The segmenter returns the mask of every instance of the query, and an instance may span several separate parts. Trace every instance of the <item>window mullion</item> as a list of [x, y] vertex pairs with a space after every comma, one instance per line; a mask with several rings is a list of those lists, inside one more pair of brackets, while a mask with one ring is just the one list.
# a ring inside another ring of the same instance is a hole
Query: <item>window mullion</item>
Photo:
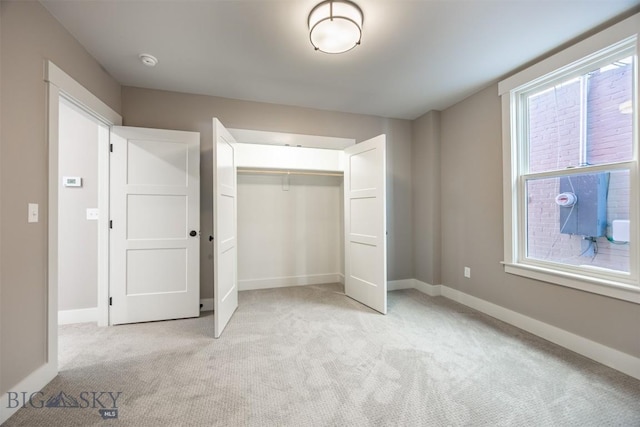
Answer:
[[527, 173], [520, 176], [526, 180], [548, 178], [578, 175], [621, 170], [630, 170], [635, 167], [635, 161], [627, 161], [625, 162], [620, 162], [608, 164], [596, 165], [591, 165], [580, 167], [540, 172]]

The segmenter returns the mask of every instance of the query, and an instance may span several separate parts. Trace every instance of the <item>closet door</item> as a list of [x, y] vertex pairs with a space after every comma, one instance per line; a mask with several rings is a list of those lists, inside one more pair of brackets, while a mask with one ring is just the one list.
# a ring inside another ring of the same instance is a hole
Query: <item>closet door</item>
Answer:
[[385, 156], [386, 135], [381, 135], [345, 149], [344, 193], [345, 231], [345, 291], [346, 295], [384, 314], [387, 310], [386, 233], [386, 193], [385, 189], [386, 175]]
[[237, 179], [234, 148], [235, 140], [218, 119], [213, 118], [213, 164], [214, 168], [213, 179], [213, 190], [214, 269], [214, 336], [218, 339], [230, 320], [238, 305], [237, 266], [237, 191], [236, 187]]

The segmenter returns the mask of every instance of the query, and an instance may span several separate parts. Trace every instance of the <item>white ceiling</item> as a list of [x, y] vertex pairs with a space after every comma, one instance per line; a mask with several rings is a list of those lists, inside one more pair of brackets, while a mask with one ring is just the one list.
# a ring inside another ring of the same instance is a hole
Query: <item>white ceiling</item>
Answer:
[[[309, 11], [321, 0], [234, 0], [182, 1], [42, 0], [44, 5], [104, 67], [122, 85], [158, 89], [398, 118], [413, 119], [432, 109], [444, 109], [524, 64], [639, 5], [640, 0], [357, 0], [365, 15], [361, 45], [347, 53], [333, 56], [314, 51], [309, 41], [306, 21]], [[145, 67], [138, 59], [139, 53], [150, 53], [160, 60], [155, 68]]]

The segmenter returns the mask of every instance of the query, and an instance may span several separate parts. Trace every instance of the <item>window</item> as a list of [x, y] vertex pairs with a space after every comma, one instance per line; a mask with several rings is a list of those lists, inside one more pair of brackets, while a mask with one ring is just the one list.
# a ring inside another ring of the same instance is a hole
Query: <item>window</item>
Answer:
[[503, 101], [503, 147], [505, 166], [505, 271], [533, 278], [640, 303], [638, 244], [638, 166], [637, 51], [639, 14], [499, 83], [499, 88]]

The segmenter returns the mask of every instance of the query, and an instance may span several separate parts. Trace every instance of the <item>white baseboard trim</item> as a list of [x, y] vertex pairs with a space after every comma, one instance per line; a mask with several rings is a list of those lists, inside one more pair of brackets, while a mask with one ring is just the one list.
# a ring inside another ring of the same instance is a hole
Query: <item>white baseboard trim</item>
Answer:
[[444, 285], [430, 285], [412, 278], [414, 282], [414, 288], [430, 296], [442, 296], [512, 325], [556, 344], [635, 378], [640, 380], [640, 358], [635, 357], [628, 354], [549, 324], [540, 321], [487, 301], [470, 295]]
[[412, 279], [414, 280], [414, 288], [430, 296], [436, 297], [442, 295], [442, 285], [433, 285], [420, 281], [416, 279]]
[[200, 308], [200, 311], [213, 311], [214, 309], [214, 299], [212, 298], [203, 298], [205, 299], [200, 299], [200, 304], [202, 304], [202, 308]]
[[[6, 421], [21, 408], [23, 392], [26, 393], [27, 399], [31, 394], [39, 391], [57, 376], [57, 368], [50, 363], [47, 363], [34, 371], [19, 383], [10, 389], [9, 392], [3, 394], [0, 401], [0, 425]], [[17, 396], [19, 403], [14, 401], [10, 402], [9, 397], [10, 392], [18, 393]]]
[[238, 280], [238, 291], [265, 289], [282, 287], [297, 286], [311, 285], [340, 282], [340, 273], [329, 273], [325, 274], [321, 274], [298, 276], [279, 277], [262, 279]]
[[339, 281], [343, 286], [345, 283], [345, 278], [344, 274], [340, 273], [338, 275]]
[[401, 279], [403, 280], [399, 280], [387, 281], [387, 291], [393, 291], [407, 289], [412, 289], [415, 287], [414, 284], [415, 279]]
[[416, 289], [430, 296], [441, 296], [441, 285], [431, 285], [416, 279], [402, 279], [404, 280], [387, 281], [387, 291], [393, 291], [407, 289]]
[[98, 314], [97, 307], [92, 308], [81, 309], [71, 310], [62, 310], [58, 311], [58, 325], [62, 325], [79, 323], [96, 322], [98, 321]]

